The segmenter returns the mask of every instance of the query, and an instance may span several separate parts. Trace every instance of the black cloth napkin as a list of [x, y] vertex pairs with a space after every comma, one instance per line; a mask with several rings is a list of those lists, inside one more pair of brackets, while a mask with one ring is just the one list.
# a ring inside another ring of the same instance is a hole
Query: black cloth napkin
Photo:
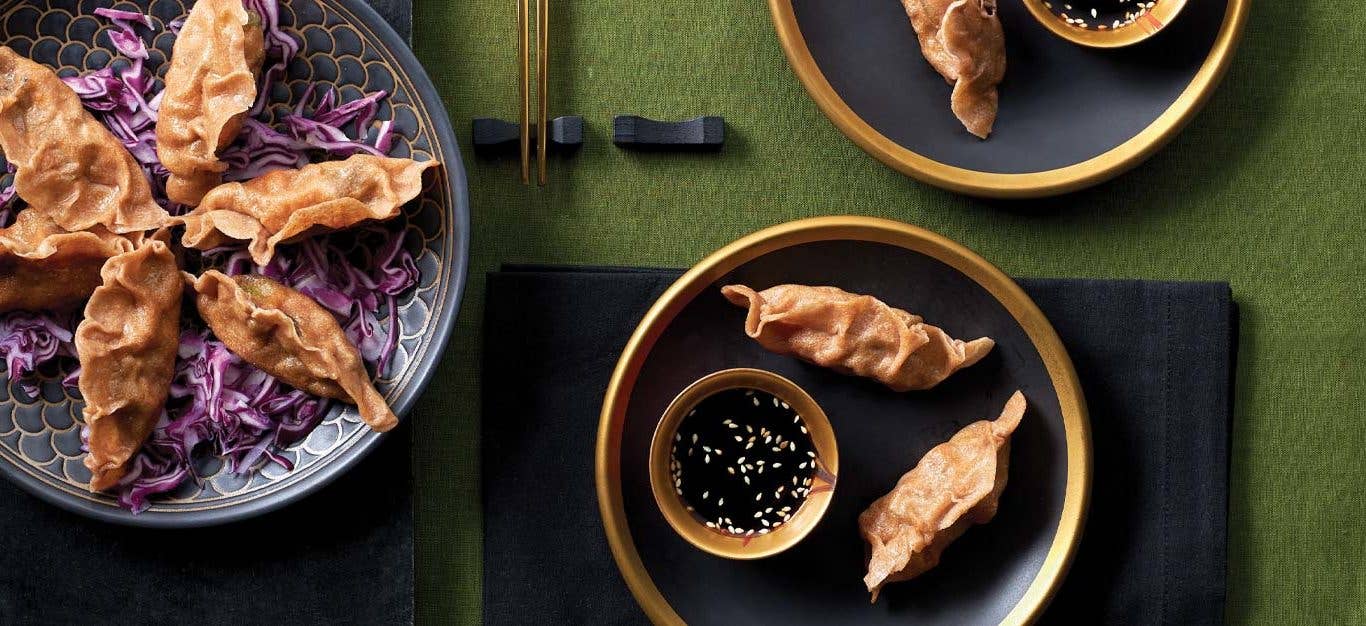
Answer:
[[409, 427], [405, 424], [392, 432], [368, 458], [321, 491], [275, 512], [241, 522], [200, 529], [158, 530], [117, 526], [83, 518], [36, 499], [8, 481], [0, 482], [0, 624], [263, 624], [267, 623], [374, 624], [412, 623], [413, 617], [413, 539]]
[[[1067, 580], [1044, 616], [1048, 623], [1222, 624], [1225, 598], [1228, 449], [1236, 312], [1227, 284], [1099, 280], [1025, 280], [1019, 282], [1052, 321], [1073, 359], [1087, 396], [1094, 444], [1094, 482], [1087, 528]], [[483, 380], [484, 624], [646, 623], [615, 567], [599, 518], [594, 482], [593, 451], [603, 393], [621, 349], [646, 309], [678, 275], [679, 271], [509, 266], [488, 276]]]

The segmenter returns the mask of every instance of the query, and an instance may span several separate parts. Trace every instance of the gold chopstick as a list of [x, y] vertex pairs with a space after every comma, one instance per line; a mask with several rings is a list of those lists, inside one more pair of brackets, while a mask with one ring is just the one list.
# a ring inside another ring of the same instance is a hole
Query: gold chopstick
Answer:
[[543, 187], [547, 182], [546, 162], [547, 156], [547, 143], [549, 132], [547, 121], [548, 65], [549, 11], [549, 0], [537, 0], [537, 90], [538, 104], [537, 129], [537, 151], [538, 183]]
[[530, 53], [529, 45], [530, 33], [530, 9], [528, 3], [534, 0], [517, 0], [518, 58], [520, 73], [520, 133], [521, 177], [523, 184], [528, 184], [530, 175]]

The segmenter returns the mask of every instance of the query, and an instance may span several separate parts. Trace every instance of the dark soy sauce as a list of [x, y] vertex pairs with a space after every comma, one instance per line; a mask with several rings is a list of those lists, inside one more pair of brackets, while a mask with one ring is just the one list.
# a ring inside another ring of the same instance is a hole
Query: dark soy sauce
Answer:
[[1119, 28], [1130, 25], [1154, 6], [1157, 0], [1048, 0], [1046, 4], [1048, 8], [1074, 26], [1096, 30], [1103, 30]]
[[816, 469], [816, 455], [813, 443], [802, 419], [786, 402], [766, 392], [753, 389], [732, 389], [719, 392], [702, 400], [679, 424], [671, 449], [670, 470], [675, 489], [691, 512], [710, 528], [723, 533], [749, 536], [766, 534], [790, 519], [809, 494]]

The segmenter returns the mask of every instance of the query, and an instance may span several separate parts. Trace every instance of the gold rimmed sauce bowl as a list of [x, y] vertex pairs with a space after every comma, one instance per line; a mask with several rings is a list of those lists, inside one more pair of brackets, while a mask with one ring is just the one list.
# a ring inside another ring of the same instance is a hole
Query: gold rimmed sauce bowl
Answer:
[[805, 391], [784, 377], [759, 369], [739, 368], [715, 372], [692, 383], [670, 402], [654, 432], [649, 455], [650, 480], [654, 498], [669, 525], [690, 544], [713, 555], [734, 559], [758, 559], [782, 552], [800, 542], [821, 520], [830, 503], [837, 480], [839, 461], [834, 431], [825, 413]]
[[1188, 0], [1023, 0], [1030, 13], [1045, 27], [1057, 36], [1080, 45], [1098, 48], [1116, 48], [1130, 45], [1146, 40], [1164, 29], [1179, 13]]

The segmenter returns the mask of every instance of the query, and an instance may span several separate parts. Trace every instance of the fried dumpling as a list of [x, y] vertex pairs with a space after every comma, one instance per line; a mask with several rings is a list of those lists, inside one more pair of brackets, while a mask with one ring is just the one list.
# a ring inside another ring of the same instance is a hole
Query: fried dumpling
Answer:
[[19, 212], [14, 224], [0, 230], [0, 312], [20, 309], [61, 311], [75, 308], [85, 301], [102, 282], [101, 269], [107, 259], [121, 253], [131, 251], [140, 233], [133, 238], [112, 234], [99, 225], [88, 231], [71, 233], [62, 229], [46, 215], [33, 209]]
[[97, 492], [115, 486], [128, 470], [128, 464], [151, 433], [163, 411], [172, 380], [179, 336], [179, 322], [183, 285], [176, 258], [161, 237], [148, 239], [139, 248], [110, 257], [101, 270], [103, 284], [96, 288], [85, 308], [85, 316], [75, 332], [75, 344], [81, 368], [78, 385], [85, 402], [83, 414], [89, 433], [89, 453], [84, 462], [92, 474], [90, 489]]
[[397, 425], [397, 419], [371, 382], [358, 350], [347, 338], [333, 315], [309, 297], [264, 276], [252, 275], [228, 276], [211, 269], [193, 281], [197, 306], [201, 316], [217, 337], [235, 354], [285, 383], [315, 395], [342, 400], [357, 405], [362, 419], [376, 431], [386, 431]]
[[191, 9], [175, 41], [169, 67], [165, 77], [166, 88], [160, 106], [156, 129], [158, 157], [170, 173], [165, 192], [172, 201], [191, 206], [197, 205], [204, 194], [220, 183], [226, 165], [218, 159], [217, 153], [228, 146], [238, 134], [245, 114], [252, 106], [257, 95], [256, 82], [264, 57], [263, 30], [260, 17], [245, 10], [242, 0], [198, 0]]
[[998, 97], [996, 87], [1003, 78], [1006, 66], [1003, 31], [999, 19], [995, 0], [901, 0], [918, 38], [923, 56], [954, 87], [950, 108], [970, 133], [984, 139], [991, 133], [997, 113]]
[[182, 241], [187, 246], [207, 250], [235, 241], [247, 241], [250, 254], [257, 264], [264, 265], [272, 258], [277, 244], [317, 232], [346, 228], [367, 220], [384, 220], [397, 216], [402, 205], [421, 193], [423, 171], [438, 164], [434, 161], [417, 162], [410, 159], [379, 157], [360, 153], [345, 160], [311, 164], [299, 169], [276, 170], [244, 183], [227, 183], [210, 190], [195, 210], [177, 220], [186, 226]]
[[162, 226], [168, 214], [153, 201], [150, 184], [134, 158], [110, 132], [84, 109], [78, 95], [50, 69], [21, 56], [8, 47], [0, 46], [0, 148], [9, 162], [18, 168], [13, 181], [18, 196], [68, 231], [83, 231], [100, 224], [115, 234], [154, 229]]
[[966, 531], [969, 526], [989, 522], [996, 513], [1000, 496], [1006, 486], [1010, 437], [1017, 427], [1026, 408], [1025, 397], [1016, 390], [996, 420], [974, 422], [925, 454], [916, 466], [902, 477], [890, 493], [875, 501], [859, 518], [860, 533], [871, 549], [864, 584], [875, 602], [882, 586], [888, 583], [909, 580], [936, 566], [944, 549]]
[[942, 329], [924, 322], [920, 317], [888, 305], [873, 297], [849, 293], [834, 287], [818, 287], [788, 284], [775, 286], [760, 292], [740, 284], [722, 287], [722, 294], [735, 305], [749, 308], [744, 331], [771, 352], [794, 356], [844, 373], [876, 379], [896, 391], [921, 390], [933, 387], [958, 370], [973, 365], [994, 348], [994, 340], [985, 337], [966, 342], [949, 337]]

